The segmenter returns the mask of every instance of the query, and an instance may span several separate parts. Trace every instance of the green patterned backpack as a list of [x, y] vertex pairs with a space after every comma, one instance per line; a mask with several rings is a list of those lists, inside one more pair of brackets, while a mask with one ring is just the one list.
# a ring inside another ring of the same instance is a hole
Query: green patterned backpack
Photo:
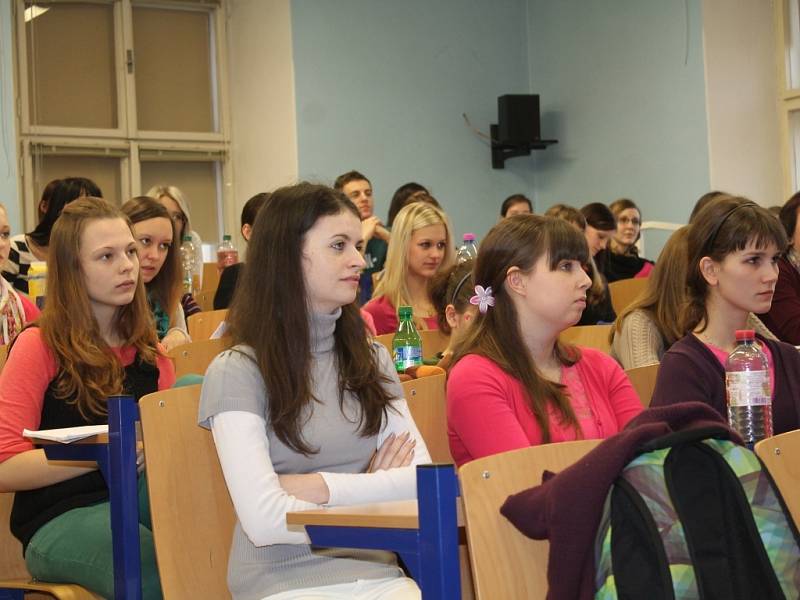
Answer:
[[790, 600], [800, 598], [800, 553], [798, 531], [767, 471], [753, 452], [728, 440], [726, 431], [717, 428], [676, 433], [655, 440], [627, 465], [608, 493], [595, 545], [596, 571], [596, 600], [619, 598], [657, 600], [665, 599]]

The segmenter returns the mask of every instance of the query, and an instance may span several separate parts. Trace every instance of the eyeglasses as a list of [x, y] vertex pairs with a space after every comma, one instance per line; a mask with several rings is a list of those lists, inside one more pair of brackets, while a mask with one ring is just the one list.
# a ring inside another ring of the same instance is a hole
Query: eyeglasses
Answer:
[[641, 225], [641, 220], [636, 217], [630, 218], [632, 217], [623, 216], [618, 219], [618, 223], [624, 225], [631, 224], [635, 226]]
[[176, 223], [185, 223], [186, 220], [184, 215], [180, 212], [175, 212], [173, 213], [169, 213], [169, 215], [170, 219]]

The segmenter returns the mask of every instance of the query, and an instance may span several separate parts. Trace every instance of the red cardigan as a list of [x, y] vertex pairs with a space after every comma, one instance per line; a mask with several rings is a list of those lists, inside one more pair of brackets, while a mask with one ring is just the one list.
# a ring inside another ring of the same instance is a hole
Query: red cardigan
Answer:
[[[511, 376], [488, 358], [476, 355], [466, 355], [450, 371], [447, 384], [447, 413], [449, 442], [451, 453], [457, 465], [485, 456], [542, 443], [542, 432], [529, 406], [527, 393], [519, 380]], [[621, 367], [608, 355], [595, 349], [580, 347], [581, 358], [575, 365], [593, 414], [601, 437], [605, 438], [617, 433], [633, 418], [644, 410], [641, 402]], [[576, 432], [572, 427], [561, 424], [557, 415], [551, 409], [550, 414], [551, 443], [576, 440]]]

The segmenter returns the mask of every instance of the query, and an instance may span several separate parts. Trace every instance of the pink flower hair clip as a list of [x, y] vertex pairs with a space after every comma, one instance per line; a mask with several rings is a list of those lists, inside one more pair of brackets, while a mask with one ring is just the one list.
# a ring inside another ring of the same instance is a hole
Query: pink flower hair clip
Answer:
[[487, 313], [488, 308], [495, 305], [495, 299], [493, 295], [491, 285], [485, 288], [480, 285], [475, 285], [475, 295], [470, 298], [470, 303], [479, 307], [479, 311], [483, 314]]

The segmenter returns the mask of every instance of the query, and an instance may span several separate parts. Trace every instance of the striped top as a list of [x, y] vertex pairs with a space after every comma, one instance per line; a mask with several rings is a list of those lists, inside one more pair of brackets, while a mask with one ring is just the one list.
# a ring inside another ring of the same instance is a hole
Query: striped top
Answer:
[[27, 242], [25, 234], [19, 234], [11, 237], [11, 246], [8, 259], [2, 268], [2, 276], [17, 290], [27, 294], [28, 288], [27, 274], [31, 263], [39, 260], [31, 251]]

